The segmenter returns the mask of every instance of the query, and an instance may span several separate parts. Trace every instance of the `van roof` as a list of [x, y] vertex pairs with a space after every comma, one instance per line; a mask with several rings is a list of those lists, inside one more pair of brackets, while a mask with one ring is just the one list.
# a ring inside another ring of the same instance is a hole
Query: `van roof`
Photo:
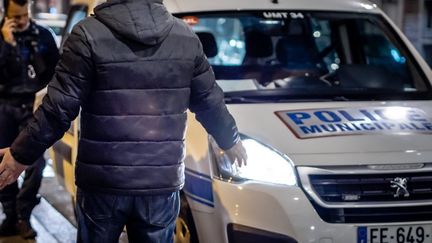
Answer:
[[366, 0], [198, 0], [164, 0], [164, 4], [166, 5], [170, 12], [174, 13], [191, 12], [204, 12], [219, 11], [242, 10], [311, 10], [334, 11], [366, 12], [375, 13], [379, 11], [376, 5]]

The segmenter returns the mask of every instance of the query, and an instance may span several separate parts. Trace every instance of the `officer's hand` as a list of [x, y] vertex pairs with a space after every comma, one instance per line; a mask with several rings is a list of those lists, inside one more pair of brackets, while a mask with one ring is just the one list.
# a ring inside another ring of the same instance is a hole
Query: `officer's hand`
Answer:
[[16, 181], [19, 176], [27, 167], [27, 166], [21, 164], [16, 161], [11, 154], [9, 148], [4, 148], [6, 149], [0, 149], [0, 157], [4, 156], [3, 157], [2, 161], [0, 164], [0, 190], [1, 190], [6, 186]]
[[3, 25], [1, 31], [5, 42], [6, 42], [13, 46], [16, 46], [16, 41], [13, 34], [16, 28], [16, 22], [12, 19], [6, 17]]
[[236, 164], [240, 167], [244, 165], [247, 165], [247, 154], [245, 149], [240, 139], [233, 147], [229, 149], [224, 151], [232, 163], [238, 163]]

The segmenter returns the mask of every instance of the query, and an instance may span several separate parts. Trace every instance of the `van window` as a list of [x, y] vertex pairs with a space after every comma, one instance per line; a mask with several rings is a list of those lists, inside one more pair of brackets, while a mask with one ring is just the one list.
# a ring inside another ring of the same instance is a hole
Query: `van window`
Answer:
[[86, 12], [81, 10], [76, 10], [78, 11], [75, 11], [71, 14], [70, 21], [66, 28], [66, 32], [69, 33], [72, 31], [73, 26], [86, 17]]
[[76, 24], [87, 16], [87, 13], [88, 7], [84, 5], [74, 5], [69, 11], [67, 20], [63, 33], [61, 48], [63, 47], [63, 45], [67, 38], [70, 34], [73, 28]]
[[[397, 35], [381, 16], [373, 14], [291, 11], [241, 11], [219, 13], [191, 14], [179, 16], [189, 23], [200, 39], [217, 78], [228, 97], [233, 90], [237, 96], [239, 91], [248, 91], [249, 96], [261, 97], [263, 92], [269, 95], [269, 90], [278, 90], [277, 94], [286, 93], [285, 98], [292, 96], [298, 98], [319, 98], [323, 96], [368, 99], [387, 98], [391, 96], [397, 99], [413, 97], [422, 98], [426, 95], [430, 96], [430, 85], [419, 65]], [[240, 84], [244, 84], [243, 90]]]

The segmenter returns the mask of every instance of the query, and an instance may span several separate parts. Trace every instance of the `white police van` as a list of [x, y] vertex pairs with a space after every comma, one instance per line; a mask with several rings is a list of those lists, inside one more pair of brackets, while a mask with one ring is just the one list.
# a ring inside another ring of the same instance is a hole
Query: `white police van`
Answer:
[[[373, 3], [359, 0], [164, 0], [165, 5], [171, 12], [188, 23], [200, 37], [219, 84], [224, 89], [228, 108], [237, 121], [249, 157], [247, 167], [235, 168], [190, 113], [187, 132], [186, 183], [183, 192], [181, 212], [176, 226], [176, 242], [240, 243], [269, 242], [367, 243], [424, 243], [432, 241], [432, 72], [411, 44], [388, 18]], [[74, 161], [77, 133], [75, 129], [54, 147], [53, 154], [59, 173], [71, 178], [73, 163], [65, 167], [63, 161]]]

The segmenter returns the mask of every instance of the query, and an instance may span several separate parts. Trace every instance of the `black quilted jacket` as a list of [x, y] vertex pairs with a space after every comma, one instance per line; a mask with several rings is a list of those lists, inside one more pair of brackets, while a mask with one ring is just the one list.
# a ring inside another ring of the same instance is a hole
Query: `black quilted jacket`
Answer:
[[66, 42], [61, 59], [53, 79], [49, 84], [48, 93], [33, 120], [12, 145], [11, 150], [14, 157], [23, 164], [30, 164], [57, 140], [61, 138], [81, 109], [81, 130], [76, 168], [76, 185], [83, 189], [113, 193], [140, 194], [170, 192], [178, 190], [184, 185], [184, 146], [186, 119], [186, 112], [188, 108], [195, 113], [197, 118], [223, 149], [230, 148], [239, 138], [236, 126], [224, 103], [222, 90], [215, 82], [214, 74], [204, 54], [198, 38], [185, 23], [169, 14], [160, 0], [113, 0], [101, 5], [95, 9], [95, 16], [87, 18], [75, 27]]

